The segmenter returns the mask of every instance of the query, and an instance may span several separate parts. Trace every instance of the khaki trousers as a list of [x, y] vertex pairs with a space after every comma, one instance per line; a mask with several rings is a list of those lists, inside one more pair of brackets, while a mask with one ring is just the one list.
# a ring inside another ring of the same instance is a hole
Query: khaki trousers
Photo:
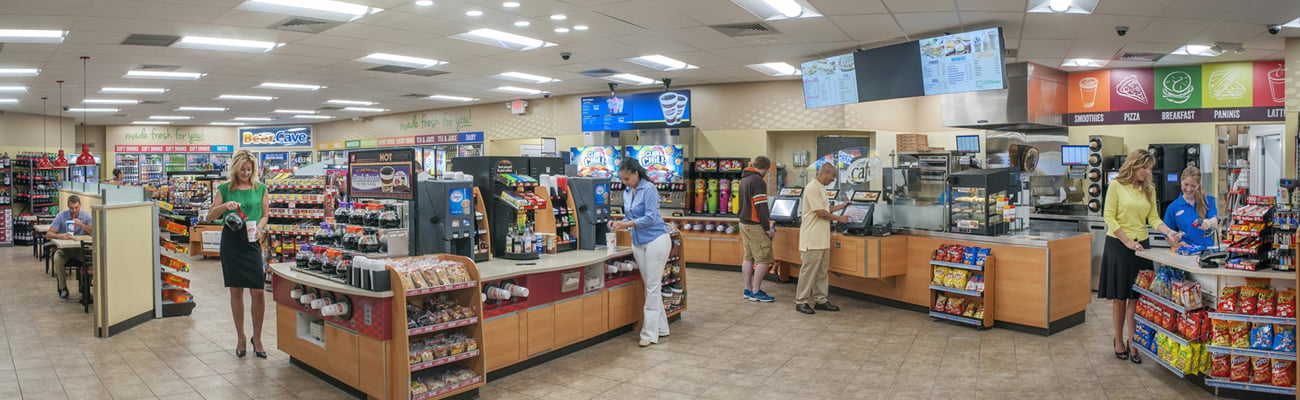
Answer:
[[796, 291], [795, 303], [812, 305], [810, 298], [817, 304], [823, 304], [828, 302], [828, 292], [829, 284], [828, 277], [829, 249], [810, 249], [802, 252], [802, 259]]

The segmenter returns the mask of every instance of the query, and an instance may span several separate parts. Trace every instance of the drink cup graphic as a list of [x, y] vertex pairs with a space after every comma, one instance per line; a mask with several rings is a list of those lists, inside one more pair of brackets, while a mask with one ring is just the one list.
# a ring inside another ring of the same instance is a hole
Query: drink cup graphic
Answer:
[[1099, 79], [1092, 77], [1087, 77], [1080, 79], [1079, 86], [1081, 94], [1082, 104], [1083, 108], [1092, 108], [1095, 104], [1097, 89], [1099, 85]]
[[606, 100], [608, 108], [611, 113], [618, 114], [623, 112], [623, 100], [617, 97], [613, 97]]
[[678, 99], [678, 94], [671, 92], [662, 94], [659, 98], [662, 112], [665, 119], [665, 122], [671, 124], [671, 121], [674, 117], [676, 110]]
[[1278, 66], [1278, 67], [1269, 71], [1267, 75], [1268, 82], [1270, 93], [1274, 102], [1281, 103], [1285, 101], [1285, 90], [1286, 86], [1285, 79], [1285, 66]]
[[394, 168], [387, 166], [380, 168], [381, 188], [382, 192], [392, 192], [393, 188], [394, 176]]
[[689, 99], [687, 96], [678, 94], [677, 97], [676, 110], [674, 114], [674, 119], [673, 123], [674, 125], [681, 122], [682, 117], [684, 116]]

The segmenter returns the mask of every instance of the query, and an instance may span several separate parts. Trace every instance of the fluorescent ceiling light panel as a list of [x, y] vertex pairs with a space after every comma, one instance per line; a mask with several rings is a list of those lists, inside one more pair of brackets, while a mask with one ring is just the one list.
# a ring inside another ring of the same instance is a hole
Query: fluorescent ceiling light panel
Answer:
[[470, 102], [479, 100], [479, 99], [467, 97], [458, 96], [442, 95], [433, 95], [431, 96], [425, 97], [425, 99], [438, 101], [457, 102]]
[[420, 6], [430, 6], [434, 5], [434, 1], [430, 0], [417, 0], [419, 1], [415, 1], [415, 5]]
[[554, 32], [559, 33], [567, 33], [571, 30], [569, 28], [565, 27], [559, 27], [554, 29]]
[[1289, 22], [1282, 25], [1283, 27], [1296, 28], [1300, 28], [1300, 18], [1295, 18], [1297, 19], [1294, 19]]
[[288, 83], [264, 82], [257, 86], [257, 88], [294, 90], [313, 91], [325, 88], [325, 86], [317, 85], [293, 84]]
[[84, 99], [83, 102], [85, 104], [138, 104], [142, 101], [134, 99]]
[[445, 62], [437, 60], [424, 58], [406, 56], [383, 53], [373, 53], [364, 57], [355, 59], [355, 61], [386, 65], [394, 65], [415, 68], [425, 68], [445, 64]]
[[69, 108], [67, 111], [74, 113], [81, 112], [96, 112], [109, 113], [118, 112], [121, 110], [117, 108]]
[[617, 74], [603, 78], [605, 79], [616, 82], [634, 85], [647, 85], [659, 83], [659, 81], [654, 79], [632, 74]]
[[344, 111], [363, 112], [380, 112], [389, 111], [386, 109], [376, 108], [356, 107], [347, 107], [343, 108]]
[[36, 68], [0, 68], [0, 76], [34, 76], [39, 75], [41, 70]]
[[237, 117], [232, 120], [243, 121], [274, 121], [276, 118], [258, 117]]
[[495, 30], [485, 28], [451, 36], [453, 38], [463, 40], [515, 50], [528, 50], [545, 47], [555, 46], [556, 44], [536, 39]]
[[277, 109], [271, 112], [275, 113], [298, 114], [316, 114], [318, 111], [308, 110], [304, 110], [282, 109]]
[[127, 93], [150, 94], [161, 94], [167, 92], [169, 89], [161, 88], [137, 88], [115, 87], [103, 87], [99, 93]]
[[29, 89], [24, 86], [0, 86], [0, 92], [25, 92]]
[[1061, 65], [1061, 67], [1088, 68], [1097, 68], [1105, 66], [1108, 62], [1108, 60], [1104, 60], [1083, 58], [1075, 58], [1073, 59], [1066, 59]]
[[1225, 51], [1216, 48], [1216, 46], [1212, 45], [1188, 44], [1177, 49], [1170, 53], [1173, 55], [1184, 55], [1195, 56], [1212, 57], [1220, 55]]
[[520, 7], [521, 3], [513, 1], [507, 1], [509, 2], [504, 2], [503, 1], [502, 6], [506, 8], [515, 8]]
[[800, 69], [783, 62], [770, 62], [772, 63], [751, 64], [746, 66], [757, 71], [770, 76], [779, 77], [802, 75]]
[[520, 27], [527, 27], [531, 25], [532, 24], [528, 21], [516, 21], [513, 26]]
[[62, 43], [68, 32], [69, 31], [55, 30], [8, 29], [0, 29], [0, 42], [17, 43]]
[[495, 78], [522, 82], [542, 84], [543, 83], [559, 82], [560, 80], [548, 77], [516, 72], [510, 72], [502, 73], [494, 76]]
[[789, 19], [822, 17], [821, 13], [805, 0], [732, 0], [733, 3], [765, 21]]
[[331, 116], [319, 115], [295, 115], [292, 117], [302, 119], [330, 119], [335, 118]]
[[1029, 0], [1027, 12], [1036, 13], [1078, 14], [1091, 14], [1100, 0]]
[[483, 12], [479, 10], [470, 10], [465, 12], [465, 15], [472, 17], [476, 17], [484, 15], [483, 14]]
[[573, 26], [573, 29], [579, 31], [585, 31], [589, 29], [589, 26], [585, 25], [577, 25]]
[[190, 111], [213, 112], [221, 112], [228, 111], [228, 108], [222, 107], [200, 107], [184, 106], [176, 109], [176, 111]]
[[235, 122], [212, 122], [208, 124], [210, 125], [227, 126], [242, 126], [246, 125], [245, 123]]
[[155, 115], [148, 118], [151, 120], [188, 120], [194, 118], [191, 116], [184, 116], [162, 115]]
[[383, 9], [345, 2], [328, 0], [248, 0], [236, 7], [237, 9], [262, 12], [319, 18], [341, 22], [348, 22], [369, 15], [383, 11]]
[[1054, 12], [1061, 13], [1068, 11], [1071, 6], [1071, 0], [1049, 0], [1048, 5], [1049, 9]]
[[688, 69], [693, 69], [697, 67], [678, 60], [661, 55], [651, 55], [625, 59], [626, 61], [662, 71], [670, 71]]
[[19, 99], [13, 98], [0, 98], [0, 104], [15, 104], [19, 102]]
[[137, 125], [169, 125], [172, 123], [169, 121], [133, 121], [132, 124]]
[[270, 101], [275, 99], [275, 97], [267, 96], [245, 95], [223, 94], [219, 95], [217, 99], [222, 100], [239, 100], [262, 101]]
[[375, 102], [366, 101], [348, 100], [336, 99], [332, 99], [327, 101], [325, 103], [348, 105], [354, 105], [367, 106], [379, 104]]
[[562, 20], [566, 20], [567, 16], [563, 14], [554, 14], [550, 16], [551, 21], [552, 20], [560, 21]]
[[158, 79], [189, 80], [196, 80], [201, 78], [206, 75], [201, 73], [183, 72], [155, 71], [133, 70], [129, 70], [124, 77], [129, 78]]
[[268, 52], [273, 49], [285, 45], [282, 43], [234, 39], [192, 36], [184, 36], [172, 47], [217, 50], [236, 51], [262, 53]]
[[490, 90], [512, 93], [530, 95], [534, 95], [542, 93], [543, 91], [535, 89], [528, 88], [524, 88], [509, 86], [502, 86]]

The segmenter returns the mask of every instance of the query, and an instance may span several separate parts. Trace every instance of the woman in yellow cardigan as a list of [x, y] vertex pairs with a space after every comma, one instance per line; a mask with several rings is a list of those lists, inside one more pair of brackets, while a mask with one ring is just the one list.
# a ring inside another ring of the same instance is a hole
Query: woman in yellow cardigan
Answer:
[[1139, 364], [1143, 361], [1137, 352], [1131, 352], [1131, 345], [1124, 335], [1134, 329], [1134, 312], [1139, 294], [1132, 290], [1138, 271], [1152, 268], [1151, 261], [1137, 256], [1136, 252], [1149, 247], [1148, 226], [1153, 227], [1166, 236], [1168, 242], [1175, 248], [1182, 234], [1168, 227], [1162, 222], [1155, 197], [1151, 168], [1156, 164], [1153, 155], [1145, 149], [1138, 149], [1129, 153], [1117, 176], [1108, 187], [1104, 209], [1104, 217], [1107, 227], [1107, 237], [1105, 243], [1098, 294], [1098, 298], [1112, 300], [1112, 317], [1114, 328], [1113, 343], [1116, 357]]

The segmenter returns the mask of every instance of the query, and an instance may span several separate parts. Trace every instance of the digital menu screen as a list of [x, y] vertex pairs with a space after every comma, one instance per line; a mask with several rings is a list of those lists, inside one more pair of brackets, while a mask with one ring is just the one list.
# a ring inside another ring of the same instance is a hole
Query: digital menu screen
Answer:
[[930, 95], [989, 90], [1006, 89], [1002, 40], [1000, 28], [991, 28], [919, 40], [924, 95]]
[[806, 109], [855, 103], [859, 102], [856, 65], [854, 54], [852, 53], [801, 63], [801, 69]]
[[667, 183], [684, 179], [684, 153], [681, 145], [648, 145], [646, 146], [626, 146], [625, 156], [636, 159], [647, 171], [651, 181], [655, 183]]
[[575, 165], [580, 177], [612, 178], [617, 175], [619, 162], [622, 156], [622, 146], [596, 146], [594, 147], [572, 147], [570, 153], [570, 164]]
[[1063, 145], [1061, 148], [1061, 160], [1063, 165], [1087, 165], [1087, 160], [1089, 153], [1089, 146], [1085, 145]]
[[581, 126], [583, 131], [610, 131], [644, 129], [687, 127], [691, 127], [690, 90], [675, 90], [666, 92], [641, 93], [625, 95], [586, 97], [581, 98]]

